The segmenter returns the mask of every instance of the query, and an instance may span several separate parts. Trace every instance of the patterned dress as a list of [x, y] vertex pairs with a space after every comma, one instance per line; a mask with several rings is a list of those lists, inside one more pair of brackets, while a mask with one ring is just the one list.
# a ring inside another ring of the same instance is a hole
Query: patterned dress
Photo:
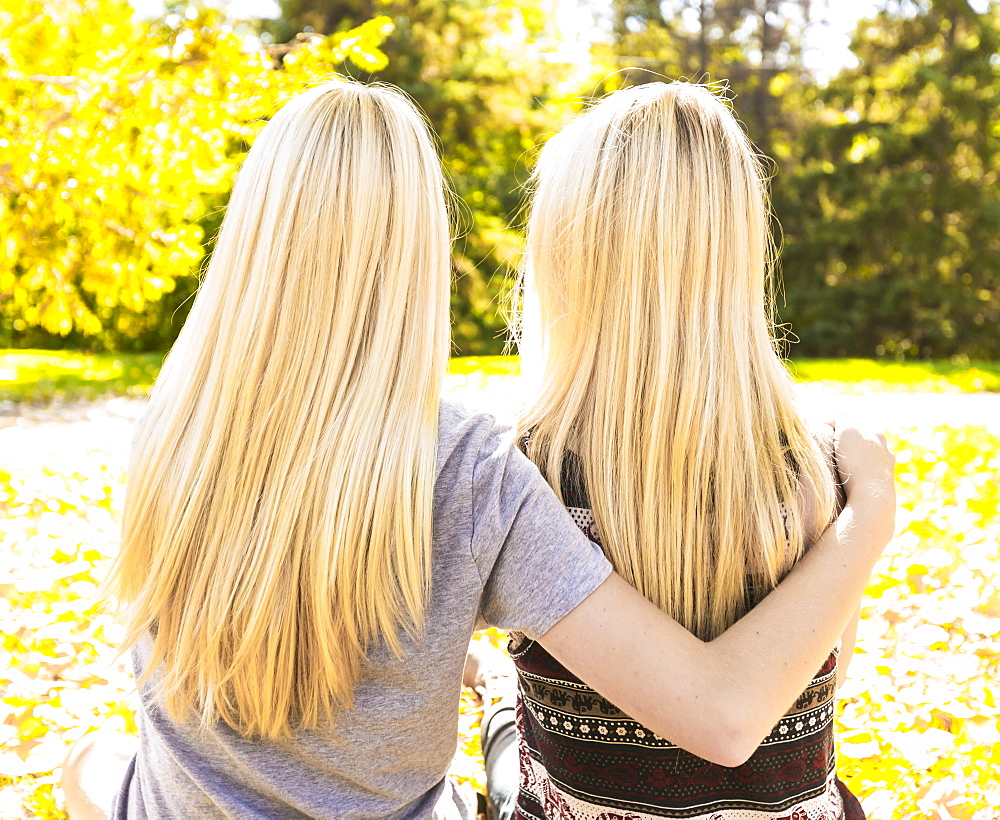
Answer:
[[[521, 781], [516, 817], [526, 820], [659, 820], [663, 818], [688, 818], [692, 820], [862, 820], [865, 816], [856, 798], [836, 779], [833, 722], [838, 652], [833, 651], [805, 691], [745, 764], [734, 768], [719, 766], [685, 751], [630, 718], [565, 669], [537, 643], [514, 635], [509, 649], [517, 667], [519, 683], [517, 711]], [[591, 511], [584, 507], [569, 507], [575, 521], [590, 538], [599, 543]]]

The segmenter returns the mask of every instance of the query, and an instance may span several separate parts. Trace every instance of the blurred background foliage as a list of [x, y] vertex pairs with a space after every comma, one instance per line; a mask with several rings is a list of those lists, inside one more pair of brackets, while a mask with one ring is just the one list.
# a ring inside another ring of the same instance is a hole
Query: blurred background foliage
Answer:
[[524, 198], [539, 144], [586, 101], [618, 87], [667, 77], [724, 83], [750, 136], [772, 160], [774, 208], [783, 236], [779, 317], [800, 340], [795, 355], [996, 360], [1000, 351], [1000, 185], [1000, 5], [966, 0], [881, 0], [875, 17], [859, 22], [851, 46], [858, 63], [826, 78], [814, 75], [804, 56], [809, 37], [815, 38], [821, 0], [577, 0], [578, 15], [594, 33], [583, 52], [571, 50], [564, 34], [567, 0], [280, 0], [277, 19], [237, 20], [199, 2], [168, 2], [161, 16], [140, 20], [125, 0], [4, 0], [0, 22], [0, 346], [162, 352], [180, 330], [240, 161], [261, 125], [289, 94], [333, 72], [399, 85], [416, 100], [439, 135], [444, 165], [455, 192], [454, 338], [456, 353], [486, 355], [503, 349], [503, 300], [518, 261]]

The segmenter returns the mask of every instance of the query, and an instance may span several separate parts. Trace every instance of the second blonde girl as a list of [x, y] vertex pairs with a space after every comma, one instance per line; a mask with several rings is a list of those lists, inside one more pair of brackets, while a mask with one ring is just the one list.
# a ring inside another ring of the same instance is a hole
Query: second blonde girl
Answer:
[[[599, 541], [617, 572], [657, 606], [704, 640], [715, 640], [774, 589], [834, 517], [834, 468], [829, 434], [822, 447], [795, 400], [792, 381], [776, 351], [767, 287], [773, 256], [764, 169], [727, 104], [704, 86], [655, 83], [615, 92], [589, 109], [548, 142], [540, 156], [527, 240], [522, 353], [538, 384], [521, 422], [529, 454], [593, 540]], [[633, 718], [626, 704], [600, 697], [537, 644], [523, 640], [514, 648], [522, 698], [520, 815], [529, 818], [588, 818], [619, 809], [629, 817], [762, 818], [782, 816], [838, 820], [854, 799], [836, 782], [832, 729], [836, 660], [834, 653], [756, 751], [736, 771], [685, 751]], [[816, 596], [840, 595], [835, 584], [818, 584]]]

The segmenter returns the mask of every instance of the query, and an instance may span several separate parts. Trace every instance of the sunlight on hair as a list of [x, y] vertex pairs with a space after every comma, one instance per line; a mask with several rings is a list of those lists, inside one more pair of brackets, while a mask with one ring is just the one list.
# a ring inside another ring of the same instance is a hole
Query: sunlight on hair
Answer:
[[[579, 464], [605, 550], [618, 572], [658, 606], [704, 639], [719, 635], [779, 581], [832, 516], [834, 499], [831, 469], [795, 404], [792, 381], [775, 350], [765, 286], [772, 255], [766, 185], [760, 161], [725, 101], [706, 87], [678, 82], [651, 83], [614, 92], [587, 110], [547, 143], [539, 158], [528, 229], [519, 330], [524, 370], [534, 382], [533, 396], [519, 424], [529, 434], [528, 453], [556, 488], [567, 465]], [[788, 540], [781, 509], [787, 510]]]
[[240, 171], [211, 262], [194, 307], [151, 393], [150, 405], [135, 437], [125, 506], [122, 547], [109, 587], [125, 606], [127, 645], [148, 646], [149, 682], [175, 719], [222, 720], [245, 735], [278, 737], [319, 724], [350, 703], [366, 652], [379, 639], [398, 652], [400, 631], [420, 632], [428, 587], [439, 396], [448, 353], [449, 241], [441, 168], [427, 127], [410, 100], [393, 89], [339, 81], [312, 88], [291, 100], [265, 126]]

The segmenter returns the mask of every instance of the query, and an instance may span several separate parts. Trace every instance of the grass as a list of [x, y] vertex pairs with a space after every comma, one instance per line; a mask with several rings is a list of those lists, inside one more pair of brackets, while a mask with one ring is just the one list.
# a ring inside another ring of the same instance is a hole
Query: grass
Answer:
[[[47, 403], [53, 401], [89, 400], [111, 396], [140, 396], [145, 394], [157, 376], [163, 357], [161, 353], [129, 354], [97, 354], [74, 351], [0, 350], [0, 401]], [[844, 392], [853, 393], [877, 391], [910, 392], [1000, 392], [1000, 363], [973, 362], [961, 364], [944, 361], [920, 362], [894, 362], [865, 359], [803, 359], [792, 362], [791, 367], [798, 381], [828, 383]], [[485, 377], [519, 374], [520, 366], [516, 356], [455, 357], [449, 364], [452, 376], [476, 380]]]
[[843, 385], [845, 392], [871, 391], [914, 392], [1000, 392], [1000, 363], [974, 362], [964, 364], [945, 361], [915, 362], [896, 362], [867, 359], [803, 359], [791, 363], [791, 368], [799, 382], [819, 382]]
[[0, 400], [20, 402], [41, 403], [57, 400], [85, 400], [117, 395], [140, 396], [145, 394], [157, 376], [163, 359], [163, 353], [126, 354], [86, 353], [76, 351], [4, 350], [0, 352]]

